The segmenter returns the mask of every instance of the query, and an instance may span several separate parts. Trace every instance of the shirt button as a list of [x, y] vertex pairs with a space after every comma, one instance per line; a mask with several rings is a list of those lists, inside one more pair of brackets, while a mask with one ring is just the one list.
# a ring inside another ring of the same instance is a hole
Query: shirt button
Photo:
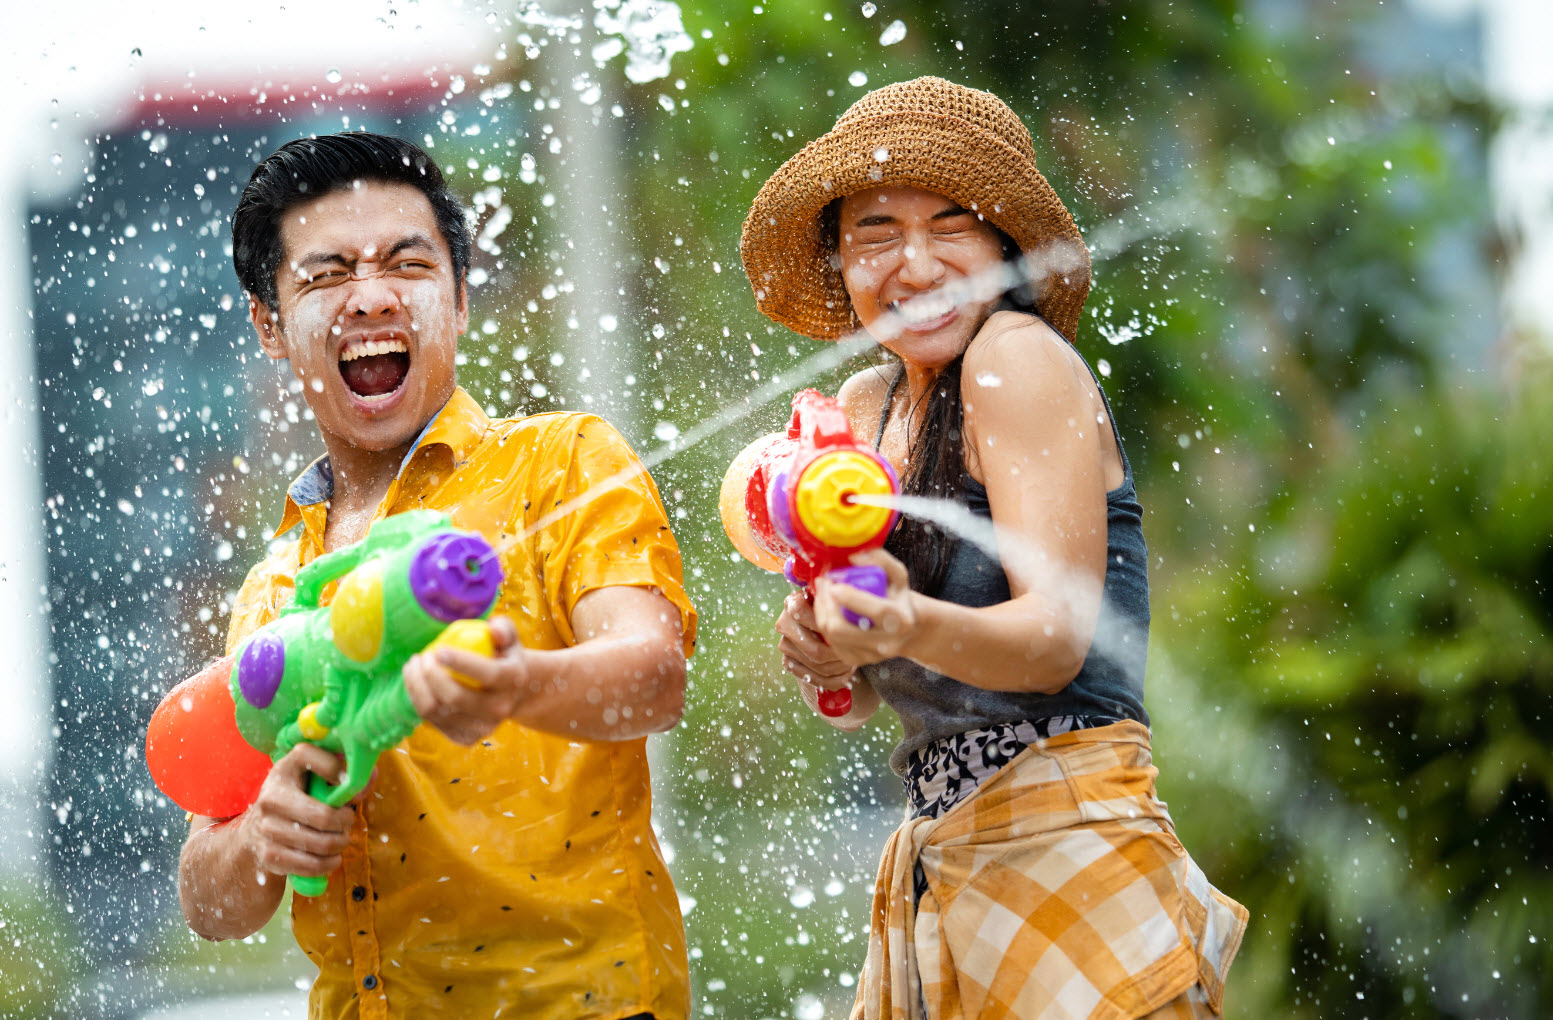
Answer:
[[359, 902], [365, 899], [366, 891], [363, 886], [357, 885], [352, 889], [352, 896], [354, 900]]
[[368, 990], [372, 990], [377, 986], [378, 980], [375, 975], [367, 975], [363, 980], [363, 987]]

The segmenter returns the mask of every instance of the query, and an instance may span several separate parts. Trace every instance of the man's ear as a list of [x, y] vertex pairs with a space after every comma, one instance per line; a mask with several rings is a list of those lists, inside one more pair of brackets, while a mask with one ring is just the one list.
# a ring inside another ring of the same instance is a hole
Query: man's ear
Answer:
[[458, 318], [456, 334], [461, 336], [468, 331], [469, 307], [466, 282], [460, 282], [457, 293], [458, 303]]
[[288, 354], [281, 334], [277, 315], [263, 302], [250, 294], [249, 299], [250, 319], [255, 329], [261, 349], [273, 360], [282, 360], [287, 358]]

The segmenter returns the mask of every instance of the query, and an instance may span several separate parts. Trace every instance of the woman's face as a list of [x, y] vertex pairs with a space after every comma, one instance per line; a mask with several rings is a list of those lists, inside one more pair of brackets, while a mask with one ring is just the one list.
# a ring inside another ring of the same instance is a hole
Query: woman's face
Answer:
[[844, 197], [840, 207], [838, 249], [844, 283], [860, 322], [882, 345], [907, 361], [929, 369], [941, 368], [963, 353], [1008, 284], [1001, 276], [1003, 253], [1000, 235], [991, 224], [942, 195], [908, 186], [890, 186], [866, 190]]

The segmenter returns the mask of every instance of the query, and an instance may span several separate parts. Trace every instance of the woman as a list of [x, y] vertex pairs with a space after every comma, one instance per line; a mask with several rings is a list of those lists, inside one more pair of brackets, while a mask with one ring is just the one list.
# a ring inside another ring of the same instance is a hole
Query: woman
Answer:
[[[858, 434], [870, 436], [902, 477], [904, 493], [957, 504], [970, 522], [951, 530], [905, 516], [884, 549], [853, 558], [883, 567], [891, 580], [883, 598], [820, 580], [812, 607], [794, 594], [777, 622], [781, 652], [813, 709], [821, 688], [852, 687], [854, 708], [834, 725], [854, 730], [884, 701], [901, 715], [906, 736], [890, 761], [907, 786], [911, 815], [886, 846], [876, 890], [869, 950], [854, 1018], [1207, 1016], [1220, 1012], [1223, 978], [1246, 925], [1246, 910], [1212, 887], [1178, 842], [1166, 807], [1155, 797], [1143, 689], [1148, 620], [1146, 556], [1132, 474], [1098, 381], [1072, 346], [1090, 279], [1088, 254], [1074, 221], [1037, 169], [1028, 130], [994, 95], [923, 77], [869, 93], [765, 182], [745, 222], [740, 251], [762, 313], [820, 341], [865, 329], [897, 358], [895, 366], [860, 372], [838, 394]], [[870, 619], [868, 628], [847, 624], [844, 607]]]

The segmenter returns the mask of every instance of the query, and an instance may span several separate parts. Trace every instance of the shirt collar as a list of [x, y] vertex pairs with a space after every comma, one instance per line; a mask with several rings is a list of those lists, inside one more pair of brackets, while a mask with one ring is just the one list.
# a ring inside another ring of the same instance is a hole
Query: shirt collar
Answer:
[[[398, 475], [402, 475], [419, 451], [436, 446], [445, 446], [451, 451], [455, 466], [468, 458], [488, 430], [490, 421], [477, 402], [460, 387], [456, 387], [451, 397], [439, 412], [425, 425], [399, 466]], [[273, 534], [276, 538], [303, 521], [303, 508], [313, 506], [331, 499], [334, 491], [334, 476], [329, 456], [325, 454], [314, 461], [295, 478], [288, 488], [282, 518]]]

